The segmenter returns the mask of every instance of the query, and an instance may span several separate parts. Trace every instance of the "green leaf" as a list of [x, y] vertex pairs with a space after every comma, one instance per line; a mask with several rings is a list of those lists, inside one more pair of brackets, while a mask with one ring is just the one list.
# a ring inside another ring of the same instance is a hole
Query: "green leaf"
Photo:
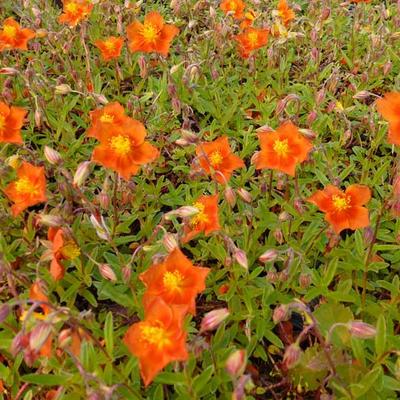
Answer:
[[385, 352], [386, 346], [387, 337], [386, 330], [386, 323], [385, 318], [383, 314], [380, 314], [378, 318], [377, 325], [376, 327], [377, 331], [375, 339], [375, 351], [378, 358]]
[[209, 381], [214, 371], [214, 369], [213, 365], [210, 365], [199, 375], [193, 380], [193, 389], [198, 393], [206, 386]]
[[71, 378], [72, 377], [63, 375], [41, 374], [43, 375], [35, 374], [27, 374], [20, 377], [23, 382], [25, 382], [39, 385], [50, 386], [54, 386], [65, 385]]
[[382, 376], [382, 370], [380, 366], [379, 366], [367, 373], [361, 380], [361, 381], [356, 384], [350, 385], [350, 390], [354, 397], [358, 398], [362, 396], [368, 392], [373, 386], [378, 379], [378, 378]]
[[324, 275], [323, 280], [325, 286], [328, 287], [335, 275], [337, 268], [338, 264], [338, 260], [337, 258], [333, 258], [335, 259], [331, 260], [326, 271]]
[[155, 383], [170, 384], [170, 385], [177, 384], [184, 384], [186, 381], [185, 375], [182, 373], [162, 372], [156, 377], [154, 381]]
[[113, 332], [113, 316], [111, 310], [107, 315], [105, 321], [104, 330], [104, 334], [106, 349], [108, 353], [112, 358], [113, 356], [114, 341]]

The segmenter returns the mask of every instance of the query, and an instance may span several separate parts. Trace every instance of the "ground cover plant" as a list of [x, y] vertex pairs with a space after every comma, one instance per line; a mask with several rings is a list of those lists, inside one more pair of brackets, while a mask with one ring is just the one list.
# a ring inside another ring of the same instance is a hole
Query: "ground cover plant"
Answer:
[[78, 0], [2, 0], [0, 10], [0, 398], [13, 400], [48, 399], [398, 399], [400, 391], [400, 280], [400, 162], [400, 1], [173, 0], [169, 1]]

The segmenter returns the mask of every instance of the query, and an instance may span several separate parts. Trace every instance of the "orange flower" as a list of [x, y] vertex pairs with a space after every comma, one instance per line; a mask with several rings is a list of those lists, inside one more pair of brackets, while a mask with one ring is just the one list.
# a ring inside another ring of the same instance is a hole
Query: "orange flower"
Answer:
[[25, 209], [36, 204], [48, 201], [45, 193], [46, 189], [46, 181], [44, 169], [43, 167], [37, 167], [24, 161], [17, 171], [17, 180], [9, 184], [4, 191], [8, 198], [15, 203], [11, 208], [14, 216], [16, 216]]
[[400, 145], [400, 92], [392, 92], [384, 94], [384, 98], [377, 100], [376, 104], [378, 112], [380, 113], [385, 120], [389, 122], [388, 143], [396, 145]]
[[245, 8], [245, 3], [241, 0], [223, 0], [220, 5], [221, 10], [225, 12], [226, 15], [229, 12], [234, 12], [233, 16], [237, 19], [241, 19], [243, 16], [243, 12]]
[[142, 123], [130, 118], [128, 124], [123, 124], [120, 130], [111, 131], [104, 135], [100, 139], [100, 144], [93, 150], [92, 160], [119, 173], [124, 179], [129, 180], [132, 175], [136, 174], [141, 165], [154, 161], [159, 156], [159, 151], [148, 142], [145, 141], [146, 131]]
[[52, 242], [52, 259], [50, 267], [50, 273], [54, 280], [60, 280], [64, 277], [65, 269], [61, 261], [68, 259], [74, 259], [80, 255], [80, 250], [76, 243], [71, 239], [66, 236], [61, 228], [49, 228], [48, 235], [48, 240]]
[[268, 40], [268, 29], [263, 29], [248, 27], [240, 34], [235, 36], [235, 40], [238, 42], [240, 55], [244, 58], [248, 58], [251, 52], [262, 47], [266, 45]]
[[160, 298], [155, 298], [147, 307], [145, 311], [145, 320], [134, 324], [129, 328], [124, 337], [124, 342], [132, 354], [139, 358], [139, 364], [141, 375], [145, 385], [148, 386], [159, 372], [168, 364], [173, 361], [185, 361], [188, 357], [188, 353], [186, 347], [186, 341], [187, 333], [183, 330], [182, 323], [186, 311], [186, 307], [173, 306], [169, 306]]
[[261, 133], [258, 135], [261, 146], [261, 150], [257, 155], [255, 159], [256, 168], [259, 169], [269, 168], [284, 172], [294, 177], [296, 165], [306, 160], [308, 154], [312, 148], [312, 143], [301, 135], [297, 127], [289, 121], [281, 125], [275, 132]]
[[212, 142], [205, 142], [196, 146], [196, 152], [201, 166], [207, 173], [212, 175], [217, 181], [223, 184], [229, 180], [232, 174], [233, 170], [244, 167], [245, 165], [241, 158], [233, 154], [232, 155], [227, 136], [223, 136]]
[[218, 213], [218, 195], [214, 195], [210, 196], [203, 196], [199, 197], [193, 205], [195, 207], [200, 211], [191, 218], [189, 222], [185, 225], [184, 230], [185, 235], [182, 241], [187, 242], [197, 235], [202, 232], [206, 235], [208, 235], [214, 231], [220, 230], [220, 227]]
[[293, 10], [289, 7], [286, 0], [279, 0], [278, 7], [278, 14], [282, 21], [285, 26], [288, 26], [291, 21], [295, 18], [295, 14]]
[[179, 29], [173, 25], [165, 25], [163, 18], [158, 12], [153, 11], [146, 15], [143, 25], [140, 21], [135, 21], [127, 27], [127, 34], [129, 41], [128, 45], [130, 50], [133, 52], [143, 52], [147, 53], [156, 52], [164, 56], [168, 55], [170, 44], [174, 37], [179, 33]]
[[61, 16], [59, 16], [58, 21], [62, 23], [66, 24], [72, 27], [76, 26], [80, 21], [88, 17], [94, 5], [87, 0], [63, 0], [63, 12]]
[[0, 32], [0, 51], [14, 49], [27, 50], [27, 42], [31, 39], [35, 37], [34, 31], [27, 29], [21, 29], [20, 25], [11, 17], [6, 19], [3, 23], [3, 28]]
[[[119, 102], [108, 103], [105, 107], [103, 107], [90, 112], [91, 125], [86, 133], [88, 137], [93, 137], [100, 140], [111, 132], [120, 132], [129, 129], [128, 124], [134, 120], [125, 115], [125, 113], [123, 106]], [[145, 131], [143, 131], [143, 139], [145, 134]]]
[[21, 127], [23, 126], [25, 115], [26, 117], [27, 112], [25, 109], [18, 107], [13, 106], [9, 107], [6, 103], [0, 101], [0, 142], [7, 143], [15, 143], [22, 144], [23, 142], [21, 135]]
[[123, 39], [119, 37], [116, 37], [112, 36], [104, 40], [97, 40], [95, 43], [96, 46], [101, 52], [102, 57], [104, 61], [108, 61], [119, 57], [120, 55], [123, 44]]
[[244, 18], [240, 25], [240, 28], [243, 30], [251, 26], [257, 17], [257, 15], [254, 10], [250, 10], [245, 13]]
[[191, 314], [195, 314], [195, 297], [205, 289], [205, 280], [209, 272], [209, 268], [195, 267], [187, 257], [176, 247], [161, 263], [153, 265], [146, 271], [140, 275], [140, 280], [146, 285], [146, 290], [143, 300], [146, 305], [155, 297], [160, 298], [170, 305], [181, 305], [186, 307]]
[[315, 194], [308, 198], [308, 201], [314, 204], [323, 212], [325, 212], [325, 220], [331, 224], [335, 232], [338, 234], [345, 229], [350, 229], [355, 230], [359, 228], [363, 228], [369, 225], [369, 216], [367, 208], [363, 207], [370, 199], [371, 195], [370, 190], [367, 186], [354, 184], [348, 187], [345, 192], [333, 185], [329, 185], [323, 190], [318, 190]]

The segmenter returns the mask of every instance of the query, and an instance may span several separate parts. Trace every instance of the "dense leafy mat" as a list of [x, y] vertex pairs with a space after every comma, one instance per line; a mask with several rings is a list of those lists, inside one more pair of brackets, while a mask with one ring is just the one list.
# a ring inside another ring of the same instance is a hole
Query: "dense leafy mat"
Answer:
[[87, 0], [3, 0], [0, 9], [0, 294], [0, 397], [4, 399], [346, 399], [397, 399], [400, 391], [400, 283], [398, 273], [400, 265], [400, 167], [397, 153], [400, 140], [400, 3], [393, 0], [344, 2], [315, 0], [294, 2], [253, 0], [242, 1], [192, 0], [153, 1]]

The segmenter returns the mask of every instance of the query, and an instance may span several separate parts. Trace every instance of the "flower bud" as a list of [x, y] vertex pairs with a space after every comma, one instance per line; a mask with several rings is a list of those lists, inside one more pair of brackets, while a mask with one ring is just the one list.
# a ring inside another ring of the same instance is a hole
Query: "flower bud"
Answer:
[[358, 92], [353, 96], [353, 99], [363, 100], [366, 99], [371, 96], [371, 93], [365, 90]]
[[172, 215], [173, 216], [177, 216], [182, 218], [191, 217], [199, 213], [201, 211], [197, 208], [192, 206], [185, 206], [181, 207], [176, 210], [171, 211], [165, 214], [164, 217], [167, 220], [171, 220]]
[[37, 216], [37, 220], [39, 224], [49, 227], [59, 227], [63, 225], [63, 218], [59, 216], [55, 215], [47, 214], [38, 214]]
[[105, 223], [103, 216], [100, 216], [100, 220], [98, 220], [94, 215], [90, 215], [90, 220], [92, 224], [95, 229], [97, 234], [101, 239], [109, 241], [111, 237], [110, 238], [110, 233], [108, 228]]
[[42, 322], [35, 326], [35, 328], [30, 332], [29, 339], [29, 345], [32, 350], [39, 351], [43, 346], [51, 333], [52, 327], [51, 325], [45, 322]]
[[236, 203], [236, 195], [233, 189], [229, 186], [227, 186], [224, 191], [224, 196], [227, 201], [230, 207], [234, 207]]
[[241, 197], [243, 201], [250, 204], [252, 201], [252, 197], [251, 195], [248, 191], [243, 188], [239, 188], [238, 190], [237, 188], [237, 194]]
[[314, 110], [313, 110], [308, 114], [307, 118], [307, 122], [309, 126], [310, 125], [316, 120], [317, 116], [317, 112]]
[[277, 324], [283, 321], [287, 321], [289, 319], [290, 315], [290, 310], [288, 306], [289, 305], [284, 305], [282, 304], [275, 308], [273, 314], [273, 321], [276, 325]]
[[279, 244], [282, 244], [284, 240], [283, 235], [283, 233], [281, 229], [278, 228], [274, 230], [273, 235], [276, 240]]
[[125, 283], [129, 283], [131, 277], [132, 271], [131, 267], [129, 266], [124, 266], [121, 271], [123, 280]]
[[44, 155], [46, 159], [50, 164], [55, 165], [60, 165], [63, 161], [61, 156], [59, 152], [55, 150], [48, 146], [45, 146], [44, 149]]
[[352, 321], [348, 323], [348, 328], [351, 335], [358, 338], [363, 339], [367, 339], [375, 337], [376, 334], [376, 330], [373, 326], [362, 321]]
[[290, 369], [296, 366], [300, 360], [301, 355], [301, 351], [299, 345], [295, 343], [292, 344], [286, 348], [283, 359], [283, 364], [287, 367], [285, 368]]
[[291, 218], [290, 214], [288, 212], [284, 211], [279, 214], [278, 219], [280, 222], [284, 222], [290, 220]]
[[0, 75], [16, 75], [20, 72], [17, 69], [9, 67], [4, 67], [6, 68], [0, 68]]
[[303, 214], [305, 212], [303, 200], [300, 198], [296, 198], [294, 201], [294, 207], [296, 211], [300, 214]]
[[140, 77], [143, 79], [145, 79], [147, 75], [147, 69], [146, 60], [144, 56], [140, 56], [138, 59], [138, 63], [140, 72]]
[[323, 21], [327, 19], [328, 18], [329, 18], [331, 11], [330, 9], [326, 7], [327, 8], [323, 8], [321, 14], [321, 20]]
[[236, 351], [229, 356], [226, 362], [225, 367], [226, 370], [231, 377], [232, 379], [237, 378], [242, 375], [245, 369], [246, 365], [246, 360], [247, 356], [246, 354], [246, 350], [242, 349]]
[[106, 97], [102, 94], [95, 93], [91, 93], [91, 95], [99, 104], [104, 105], [108, 104], [109, 102]]
[[29, 336], [25, 333], [23, 331], [19, 331], [14, 337], [11, 343], [10, 352], [14, 357], [19, 353], [25, 349], [29, 344]]
[[55, 86], [55, 94], [65, 95], [71, 92], [72, 90], [72, 88], [67, 84], [62, 84]]
[[245, 269], [248, 270], [248, 262], [246, 254], [243, 250], [237, 248], [234, 252], [233, 255], [233, 256], [239, 265]]
[[222, 309], [217, 309], [209, 312], [205, 314], [201, 322], [200, 333], [202, 333], [206, 331], [210, 331], [216, 329], [230, 314], [229, 310], [226, 308], [220, 308]]
[[163, 238], [162, 241], [162, 242], [164, 246], [168, 252], [172, 252], [174, 249], [178, 248], [178, 244], [174, 234], [168, 233], [166, 233]]
[[326, 95], [325, 89], [322, 89], [318, 91], [315, 97], [315, 101], [317, 105], [319, 105], [323, 103], [325, 99], [325, 95]]
[[10, 312], [10, 308], [8, 304], [3, 304], [0, 308], [0, 323], [1, 323], [6, 319]]
[[388, 75], [392, 68], [392, 62], [389, 61], [385, 63], [383, 67], [383, 73], [385, 76]]
[[106, 210], [109, 208], [110, 204], [110, 198], [108, 194], [106, 192], [102, 191], [103, 192], [100, 192], [98, 196], [98, 200], [100, 207]]
[[274, 271], [271, 270], [267, 272], [266, 278], [268, 282], [272, 283], [276, 283], [278, 280], [278, 274]]
[[70, 328], [65, 329], [61, 330], [58, 336], [58, 347], [61, 347], [59, 348], [64, 349], [70, 346], [72, 342], [72, 338], [71, 333], [72, 333]]
[[268, 125], [264, 125], [256, 129], [256, 132], [259, 133], [263, 133], [274, 132], [274, 129], [272, 128]]
[[81, 187], [85, 182], [90, 172], [90, 168], [91, 162], [89, 161], [84, 161], [78, 165], [76, 172], [73, 178], [73, 185], [77, 187]]
[[117, 278], [112, 268], [107, 264], [101, 264], [98, 266], [100, 274], [104, 277], [104, 278], [113, 282], [117, 281]]
[[307, 273], [301, 273], [299, 277], [299, 283], [301, 287], [301, 288], [305, 289], [309, 287], [311, 283], [311, 275]]
[[275, 261], [278, 256], [278, 251], [274, 249], [270, 249], [266, 251], [258, 258], [260, 262], [265, 263]]

